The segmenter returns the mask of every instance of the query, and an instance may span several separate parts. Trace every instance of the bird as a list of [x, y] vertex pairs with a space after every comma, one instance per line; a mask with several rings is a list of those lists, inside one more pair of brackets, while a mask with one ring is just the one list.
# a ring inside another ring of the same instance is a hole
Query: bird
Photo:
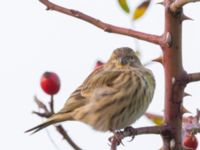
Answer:
[[151, 70], [146, 68], [142, 64], [136, 54], [135, 51], [128, 47], [123, 47], [115, 49], [112, 53], [111, 56], [106, 63], [99, 67], [94, 70], [84, 81], [69, 97], [61, 110], [54, 114], [42, 123], [24, 132], [30, 132], [35, 133], [48, 126], [65, 121], [79, 121], [89, 125], [95, 130], [104, 132], [109, 131], [116, 131], [127, 127], [134, 123], [138, 119], [144, 114], [152, 100], [154, 94], [155, 86], [155, 79], [153, 74]]

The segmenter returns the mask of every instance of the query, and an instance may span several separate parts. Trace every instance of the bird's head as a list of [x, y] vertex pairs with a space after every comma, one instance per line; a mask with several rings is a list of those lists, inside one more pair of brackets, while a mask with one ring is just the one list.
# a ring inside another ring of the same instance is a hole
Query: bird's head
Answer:
[[126, 47], [121, 47], [123, 48], [118, 48], [115, 50], [113, 52], [109, 60], [108, 59], [108, 64], [111, 64], [116, 66], [117, 67], [131, 66], [132, 67], [138, 67], [142, 66], [142, 65], [139, 59], [134, 51], [130, 48]]

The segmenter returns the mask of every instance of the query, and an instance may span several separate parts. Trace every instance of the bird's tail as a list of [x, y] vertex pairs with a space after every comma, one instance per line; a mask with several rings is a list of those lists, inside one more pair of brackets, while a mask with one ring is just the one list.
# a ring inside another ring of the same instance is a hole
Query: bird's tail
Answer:
[[66, 113], [62, 113], [60, 114], [56, 114], [51, 117], [44, 122], [32, 128], [25, 131], [25, 133], [32, 132], [32, 134], [33, 134], [41, 130], [50, 125], [60, 122], [68, 120], [72, 120], [72, 118], [70, 114]]

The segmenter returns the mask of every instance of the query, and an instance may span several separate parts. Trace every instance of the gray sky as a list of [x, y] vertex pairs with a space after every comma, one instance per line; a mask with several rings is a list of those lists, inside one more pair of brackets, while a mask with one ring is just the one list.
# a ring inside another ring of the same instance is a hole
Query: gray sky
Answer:
[[[60, 92], [55, 96], [56, 106], [56, 110], [60, 109], [67, 98], [70, 94], [87, 76], [92, 71], [95, 61], [99, 59], [106, 61], [114, 49], [118, 47], [127, 46], [135, 48], [134, 39], [119, 35], [106, 33], [99, 29], [89, 24], [71, 17], [52, 11], [45, 11], [45, 7], [36, 0], [21, 0], [15, 1], [8, 0], [0, 2], [0, 42], [0, 69], [0, 87], [1, 95], [0, 116], [1, 120], [0, 137], [1, 141], [0, 148], [8, 150], [14, 149], [29, 150], [41, 149], [56, 150], [48, 138], [45, 130], [32, 136], [22, 133], [27, 129], [41, 122], [41, 119], [31, 114], [31, 110], [38, 110], [33, 101], [33, 95], [37, 95], [41, 99], [48, 103], [49, 97], [40, 89], [39, 82], [41, 74], [46, 71], [54, 71], [60, 76], [62, 84]], [[200, 31], [199, 27], [200, 23], [200, 14], [199, 16], [200, 3], [194, 3], [185, 7], [185, 11], [188, 16], [192, 17], [195, 21], [187, 21], [183, 23], [183, 52], [184, 68], [189, 72], [200, 71], [199, 52], [200, 48], [199, 39]], [[130, 17], [124, 14], [119, 8], [115, 0], [110, 1], [104, 0], [98, 0], [94, 1], [90, 0], [72, 0], [57, 0], [57, 3], [61, 4], [66, 7], [77, 9], [89, 14], [109, 23], [125, 27], [131, 28], [131, 24]], [[107, 139], [112, 134], [96, 132], [86, 125], [78, 122], [64, 122], [64, 126], [74, 140], [85, 150], [100, 150], [109, 148]], [[155, 0], [147, 14], [134, 25], [137, 30], [162, 35], [164, 18], [164, 10], [162, 6], [157, 5]], [[159, 64], [154, 63], [148, 66], [154, 73], [156, 77], [157, 86], [153, 101], [148, 110], [150, 112], [162, 114], [163, 108], [163, 67]], [[119, 146], [121, 150], [127, 149], [128, 150], [137, 147], [141, 150], [152, 149], [158, 149], [161, 145], [160, 136], [137, 136], [134, 141], [128, 142], [129, 138], [124, 140], [125, 146]], [[185, 90], [194, 96], [185, 98], [184, 104], [193, 114], [200, 105], [199, 83], [192, 83]], [[142, 61], [146, 62], [160, 55], [161, 51], [158, 46], [140, 41], [140, 48], [143, 54]], [[52, 126], [47, 129], [61, 150], [67, 149], [71, 149], [54, 129]], [[153, 125], [145, 118], [143, 117], [134, 124], [135, 127], [140, 126]], [[132, 9], [135, 7], [137, 2], [131, 2]]]

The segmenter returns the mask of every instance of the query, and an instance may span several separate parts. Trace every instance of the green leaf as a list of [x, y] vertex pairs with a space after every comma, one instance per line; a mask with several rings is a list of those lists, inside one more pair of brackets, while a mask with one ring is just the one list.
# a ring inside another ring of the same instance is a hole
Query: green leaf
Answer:
[[147, 9], [148, 8], [151, 1], [152, 0], [147, 0], [143, 2], [135, 9], [132, 19], [135, 20], [136, 20], [142, 17], [145, 13]]
[[118, 2], [120, 6], [122, 9], [123, 10], [127, 13], [131, 12], [130, 11], [129, 7], [126, 0], [118, 0]]

